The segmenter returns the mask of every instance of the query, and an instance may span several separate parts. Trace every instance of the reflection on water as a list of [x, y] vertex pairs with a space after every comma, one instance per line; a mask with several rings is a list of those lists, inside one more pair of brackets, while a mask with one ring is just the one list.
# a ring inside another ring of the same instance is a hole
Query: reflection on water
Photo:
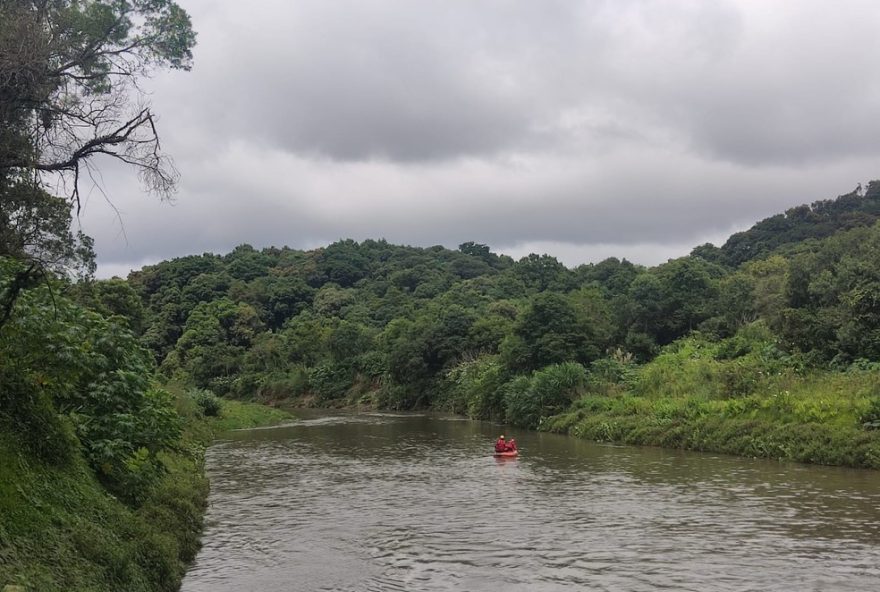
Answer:
[[370, 591], [433, 591], [680, 590], [841, 591], [877, 589], [880, 573], [880, 473], [779, 463], [646, 448], [603, 446], [556, 435], [514, 432], [522, 453], [518, 459], [496, 460], [490, 454], [499, 427], [450, 417], [380, 414], [317, 415], [282, 428], [235, 432], [209, 450], [208, 467], [212, 488], [203, 549], [182, 585], [183, 592]]

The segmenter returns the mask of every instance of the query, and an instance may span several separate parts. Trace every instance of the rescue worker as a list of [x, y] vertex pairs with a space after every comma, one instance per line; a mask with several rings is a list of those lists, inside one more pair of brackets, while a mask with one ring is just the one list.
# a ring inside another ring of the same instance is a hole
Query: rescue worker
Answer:
[[495, 444], [495, 452], [499, 453], [504, 452], [508, 450], [507, 446], [508, 446], [504, 435], [500, 435], [498, 439]]

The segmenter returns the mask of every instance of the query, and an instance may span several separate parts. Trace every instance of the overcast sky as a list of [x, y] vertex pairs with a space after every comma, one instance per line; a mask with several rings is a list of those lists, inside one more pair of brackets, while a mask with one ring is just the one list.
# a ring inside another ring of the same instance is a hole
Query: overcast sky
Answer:
[[834, 197], [880, 175], [880, 3], [875, 0], [692, 0], [688, 1], [422, 0], [177, 0], [191, 14], [198, 37], [193, 71], [160, 73], [147, 82], [165, 150], [173, 156], [183, 179], [173, 205], [144, 194], [134, 173], [104, 163], [103, 186], [113, 207], [98, 190], [90, 194], [80, 224], [96, 240], [100, 276], [121, 273], [163, 259], [209, 251], [226, 253], [239, 243], [312, 248], [343, 238], [384, 238], [393, 243], [455, 246], [470, 239], [517, 257], [533, 252], [552, 254], [569, 266], [616, 256], [651, 265], [682, 255], [706, 241], [722, 244], [729, 234], [794, 205]]

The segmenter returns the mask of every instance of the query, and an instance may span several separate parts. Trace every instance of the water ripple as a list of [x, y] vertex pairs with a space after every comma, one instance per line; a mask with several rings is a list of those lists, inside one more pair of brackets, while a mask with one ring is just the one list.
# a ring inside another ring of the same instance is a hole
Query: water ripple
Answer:
[[602, 446], [545, 434], [517, 434], [523, 455], [514, 461], [497, 461], [486, 453], [498, 428], [489, 424], [402, 414], [319, 416], [276, 429], [234, 433], [207, 453], [212, 489], [203, 549], [183, 584], [183, 592], [262, 591], [410, 591], [713, 590], [718, 591], [873, 590], [880, 573], [880, 477], [876, 472], [793, 465], [650, 449]]

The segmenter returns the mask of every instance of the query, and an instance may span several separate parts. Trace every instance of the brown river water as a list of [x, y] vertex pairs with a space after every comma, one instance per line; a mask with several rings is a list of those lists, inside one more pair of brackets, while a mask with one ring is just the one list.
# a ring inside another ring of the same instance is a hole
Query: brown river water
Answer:
[[231, 432], [208, 450], [207, 469], [213, 484], [202, 549], [184, 581], [182, 592], [399, 591], [484, 591], [501, 592], [597, 590], [618, 591], [880, 591], [880, 472], [801, 465], [659, 449], [600, 445], [568, 437], [507, 429], [520, 445], [520, 458], [495, 460], [490, 451], [502, 427], [445, 416], [332, 413], [301, 413], [302, 419], [284, 427]]

